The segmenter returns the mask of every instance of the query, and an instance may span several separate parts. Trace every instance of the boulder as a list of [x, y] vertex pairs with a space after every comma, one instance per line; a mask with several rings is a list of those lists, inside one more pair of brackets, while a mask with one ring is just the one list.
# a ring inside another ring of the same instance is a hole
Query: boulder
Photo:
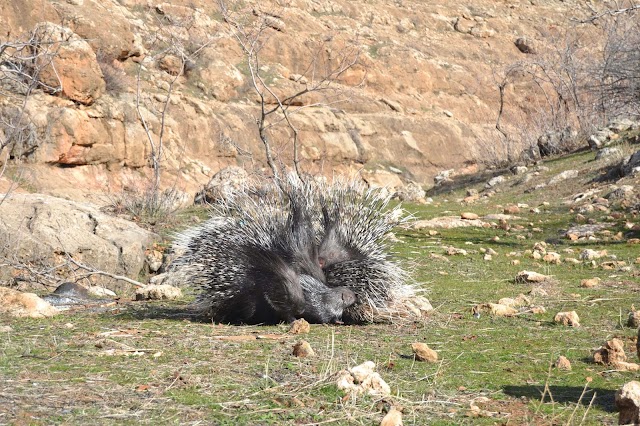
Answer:
[[241, 189], [247, 185], [249, 177], [247, 172], [242, 168], [235, 166], [229, 166], [217, 172], [198, 194], [195, 195], [194, 203], [198, 204], [209, 203], [213, 203]]
[[0, 287], [0, 312], [15, 317], [44, 318], [54, 316], [60, 311], [33, 293], [25, 293], [4, 287]]
[[[5, 248], [0, 255], [11, 258], [16, 262], [46, 265], [63, 264], [69, 257], [90, 267], [110, 273], [136, 278], [145, 266], [145, 250], [159, 237], [131, 222], [102, 213], [95, 205], [75, 202], [44, 195], [11, 193], [0, 205], [0, 233], [4, 238]], [[94, 276], [95, 282], [111, 287], [115, 285], [111, 278]], [[0, 270], [0, 277], [10, 277], [15, 271], [4, 265]]]
[[615, 394], [615, 400], [616, 406], [619, 411], [619, 418], [618, 423], [621, 425], [640, 425], [640, 382], [636, 381], [632, 381], [623, 385]]
[[33, 32], [35, 38], [39, 44], [48, 46], [47, 51], [38, 56], [36, 62], [41, 69], [39, 75], [40, 81], [44, 84], [47, 91], [60, 94], [65, 97], [76, 102], [87, 105], [91, 104], [104, 93], [106, 85], [94, 51], [88, 43], [68, 28], [48, 22], [38, 23]]

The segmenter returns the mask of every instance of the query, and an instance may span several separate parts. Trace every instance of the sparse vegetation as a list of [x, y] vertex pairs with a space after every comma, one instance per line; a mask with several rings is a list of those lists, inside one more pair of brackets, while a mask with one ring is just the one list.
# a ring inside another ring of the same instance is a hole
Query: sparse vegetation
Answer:
[[[396, 255], [413, 266], [413, 277], [422, 284], [436, 310], [424, 321], [412, 325], [314, 326], [306, 337], [318, 356], [299, 360], [290, 354], [297, 337], [286, 333], [287, 326], [247, 327], [216, 325], [191, 318], [187, 302], [138, 304], [127, 301], [102, 313], [85, 312], [69, 313], [50, 320], [12, 320], [0, 347], [0, 372], [5, 379], [0, 385], [2, 421], [17, 420], [72, 423], [169, 424], [174, 423], [257, 424], [378, 423], [389, 405], [401, 406], [405, 424], [615, 424], [614, 392], [634, 375], [590, 362], [591, 351], [613, 337], [621, 338], [630, 361], [634, 358], [636, 330], [625, 325], [626, 314], [637, 301], [637, 245], [629, 241], [640, 234], [624, 225], [638, 213], [611, 205], [611, 212], [594, 210], [587, 218], [609, 226], [593, 240], [570, 240], [562, 235], [576, 220], [564, 201], [598, 175], [598, 166], [589, 152], [545, 162], [548, 169], [525, 185], [512, 185], [516, 176], [502, 186], [502, 192], [468, 206], [460, 203], [467, 189], [482, 189], [482, 182], [435, 196], [433, 204], [405, 206], [419, 219], [473, 211], [481, 215], [503, 212], [501, 206], [527, 203], [506, 227], [423, 230], [397, 230]], [[392, 396], [347, 398], [335, 386], [333, 373], [371, 359], [392, 389]], [[546, 309], [545, 313], [523, 313], [510, 317], [495, 317], [484, 312], [477, 319], [470, 310], [474, 305], [527, 293], [534, 287], [543, 288], [548, 295], [528, 296]], [[535, 259], [529, 253], [541, 240], [564, 258], [577, 257], [583, 249], [606, 250], [608, 257], [592, 262], [554, 264]], [[567, 169], [581, 169], [581, 175], [568, 183], [526, 193], [522, 191]], [[412, 359], [411, 342], [424, 342], [439, 353], [437, 364], [418, 363]], [[513, 283], [519, 270], [534, 270], [553, 277], [551, 282], [539, 284]], [[582, 326], [575, 328], [552, 324], [556, 311], [578, 311]], [[560, 354], [571, 360], [572, 370], [561, 370], [552, 366]], [[467, 256], [446, 256], [444, 245], [466, 249]], [[580, 287], [580, 281], [594, 276], [602, 279], [596, 288]], [[228, 340], [226, 336], [272, 335], [280, 337], [260, 339]], [[484, 249], [496, 251], [491, 261], [484, 260]], [[609, 269], [611, 259], [622, 263]], [[111, 348], [127, 349], [122, 352], [110, 352]], [[623, 239], [613, 238], [622, 231]]]

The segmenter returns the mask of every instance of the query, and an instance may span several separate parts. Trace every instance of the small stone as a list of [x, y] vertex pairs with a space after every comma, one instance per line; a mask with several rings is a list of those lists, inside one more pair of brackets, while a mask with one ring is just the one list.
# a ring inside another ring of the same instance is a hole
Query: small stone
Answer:
[[554, 322], [567, 326], [578, 327], [580, 326], [578, 314], [574, 311], [570, 311], [568, 312], [560, 312], [556, 314], [554, 318]]
[[615, 401], [619, 414], [618, 424], [623, 425], [640, 425], [640, 382], [636, 381], [632, 381], [623, 385], [621, 389], [616, 392], [615, 397]]
[[109, 289], [102, 287], [96, 286], [92, 286], [87, 288], [87, 290], [88, 294], [92, 297], [99, 298], [113, 298], [117, 296], [116, 293]]
[[25, 293], [5, 287], [0, 287], [0, 313], [4, 313], [14, 317], [45, 318], [57, 315], [60, 311], [38, 296], [32, 293]]
[[463, 249], [459, 249], [454, 247], [448, 247], [446, 250], [446, 254], [450, 256], [457, 255], [467, 256], [467, 251]]
[[516, 205], [509, 205], [505, 207], [503, 211], [506, 214], [511, 214], [511, 215], [520, 213], [520, 208]]
[[302, 358], [307, 357], [313, 356], [316, 354], [315, 353], [310, 345], [307, 341], [301, 340], [303, 341], [298, 342], [294, 345], [292, 353], [294, 356]]
[[598, 286], [602, 280], [598, 277], [593, 277], [595, 278], [585, 279], [581, 280], [580, 286], [584, 288], [592, 288]]
[[0, 326], [0, 332], [5, 333], [5, 332], [7, 333], [13, 331], [13, 329], [12, 327], [7, 325], [2, 325], [4, 326]]
[[606, 250], [598, 251], [590, 249], [584, 249], [580, 254], [580, 259], [589, 261], [592, 260], [598, 259], [602, 257], [607, 255], [607, 251]]
[[629, 371], [633, 372], [640, 371], [640, 367], [637, 363], [633, 363], [622, 361], [617, 361], [610, 364], [617, 370], [620, 371]]
[[375, 371], [375, 363], [372, 361], [367, 361], [359, 365], [353, 367], [349, 370], [354, 379], [356, 383], [361, 383], [370, 375]]
[[547, 263], [561, 264], [561, 259], [560, 254], [559, 254], [555, 252], [549, 252], [543, 256], [543, 260]]
[[624, 349], [624, 343], [620, 339], [614, 338], [606, 342], [599, 348], [593, 353], [593, 362], [606, 365], [612, 364], [619, 361], [626, 362], [627, 358]]
[[533, 297], [544, 297], [548, 296], [548, 295], [547, 291], [540, 287], [534, 287], [529, 293], [530, 296]]
[[403, 424], [402, 417], [402, 413], [398, 410], [394, 408], [391, 408], [381, 421], [380, 426], [402, 426]]
[[467, 220], [475, 220], [479, 219], [479, 215], [469, 212], [464, 212], [461, 214], [461, 218]]
[[516, 259], [515, 259], [510, 262], [512, 266], [513, 265], [516, 266], [520, 264], [521, 263], [520, 260]]
[[414, 353], [416, 360], [421, 361], [425, 361], [430, 363], [434, 363], [438, 361], [438, 356], [437, 352], [428, 347], [429, 346], [425, 344], [420, 342], [412, 343], [412, 349]]
[[555, 363], [556, 368], [563, 370], [571, 371], [572, 369], [570, 361], [564, 356], [559, 356]]
[[303, 318], [299, 318], [301, 319], [297, 319], [291, 323], [291, 326], [289, 330], [289, 333], [294, 334], [306, 334], [310, 332], [310, 324]]
[[159, 285], [149, 285], [137, 289], [135, 295], [135, 300], [174, 300], [182, 297], [182, 293], [180, 289], [166, 284]]
[[488, 254], [485, 254], [483, 258], [486, 261], [491, 261], [492, 259], [492, 255]]
[[495, 316], [511, 316], [516, 315], [518, 311], [513, 307], [498, 303], [499, 304], [491, 303], [486, 303], [477, 305], [472, 308], [472, 314], [477, 315], [481, 312], [487, 312]]
[[150, 272], [156, 273], [161, 267], [163, 263], [163, 255], [161, 251], [155, 250], [147, 250], [145, 253], [145, 259], [147, 263]]
[[515, 281], [519, 283], [538, 283], [543, 282], [549, 279], [551, 277], [536, 272], [523, 270], [519, 272], [516, 276]]

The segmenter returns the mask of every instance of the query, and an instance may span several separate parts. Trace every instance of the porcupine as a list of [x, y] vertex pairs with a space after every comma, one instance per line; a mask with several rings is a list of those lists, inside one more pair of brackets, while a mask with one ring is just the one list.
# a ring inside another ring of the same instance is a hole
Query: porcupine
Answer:
[[176, 262], [175, 268], [182, 273], [184, 279], [200, 290], [195, 304], [218, 322], [245, 323], [276, 323], [302, 317], [311, 322], [324, 323], [341, 321], [343, 310], [355, 302], [355, 293], [344, 287], [328, 287], [317, 258], [317, 247], [305, 190], [291, 178], [283, 188], [271, 188], [270, 197], [255, 199], [247, 192], [228, 198], [217, 208], [223, 219], [213, 217], [203, 225], [188, 231], [178, 238], [177, 245], [184, 252]]
[[379, 190], [365, 189], [363, 185], [357, 183], [337, 182], [327, 189], [319, 191], [322, 195], [318, 201], [322, 214], [322, 236], [319, 244], [318, 259], [324, 271], [328, 286], [347, 287], [354, 291], [358, 298], [358, 302], [345, 310], [344, 319], [348, 322], [370, 322], [382, 319], [393, 320], [394, 313], [389, 307], [397, 300], [414, 294], [414, 289], [406, 283], [408, 274], [390, 258], [386, 241], [386, 237], [392, 228], [404, 220], [401, 207], [388, 208], [392, 196]]

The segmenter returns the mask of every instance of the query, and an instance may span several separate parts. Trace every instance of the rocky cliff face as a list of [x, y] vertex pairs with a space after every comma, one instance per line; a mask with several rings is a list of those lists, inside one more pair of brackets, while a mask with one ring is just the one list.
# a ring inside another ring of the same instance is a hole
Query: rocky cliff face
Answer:
[[[264, 156], [255, 121], [260, 101], [251, 86], [246, 59], [216, 1], [192, 0], [167, 3], [131, 0], [0, 1], [0, 42], [28, 40], [48, 53], [29, 66], [38, 69], [41, 83], [28, 96], [24, 109], [29, 137], [5, 149], [10, 154], [3, 180], [14, 179], [28, 189], [81, 199], [116, 189], [149, 173], [150, 153], [162, 134], [164, 185], [175, 185], [192, 194], [226, 165], [239, 165], [258, 170], [264, 167]], [[259, 70], [276, 93], [284, 96], [302, 89], [311, 77], [309, 65], [316, 58], [313, 47], [323, 46], [326, 58], [336, 57], [347, 43], [360, 49], [357, 63], [334, 80], [343, 102], [327, 104], [321, 92], [298, 98], [299, 111], [292, 118], [299, 135], [301, 167], [309, 173], [361, 175], [370, 182], [395, 185], [408, 180], [427, 184], [442, 169], [474, 170], [485, 153], [480, 147], [499, 138], [494, 128], [499, 99], [495, 75], [510, 64], [549, 46], [573, 16], [585, 16], [589, 11], [580, 1], [480, 0], [463, 3], [441, 1], [293, 0], [285, 4], [268, 2], [244, 3], [239, 16], [249, 19], [268, 15], [270, 26], [264, 30]], [[5, 118], [22, 105], [28, 81], [16, 85], [3, 78], [1, 106]], [[279, 126], [272, 135], [275, 153], [286, 162], [291, 162], [291, 129]], [[526, 97], [511, 96], [514, 109], [526, 105]], [[3, 72], [13, 65], [5, 60]]]

